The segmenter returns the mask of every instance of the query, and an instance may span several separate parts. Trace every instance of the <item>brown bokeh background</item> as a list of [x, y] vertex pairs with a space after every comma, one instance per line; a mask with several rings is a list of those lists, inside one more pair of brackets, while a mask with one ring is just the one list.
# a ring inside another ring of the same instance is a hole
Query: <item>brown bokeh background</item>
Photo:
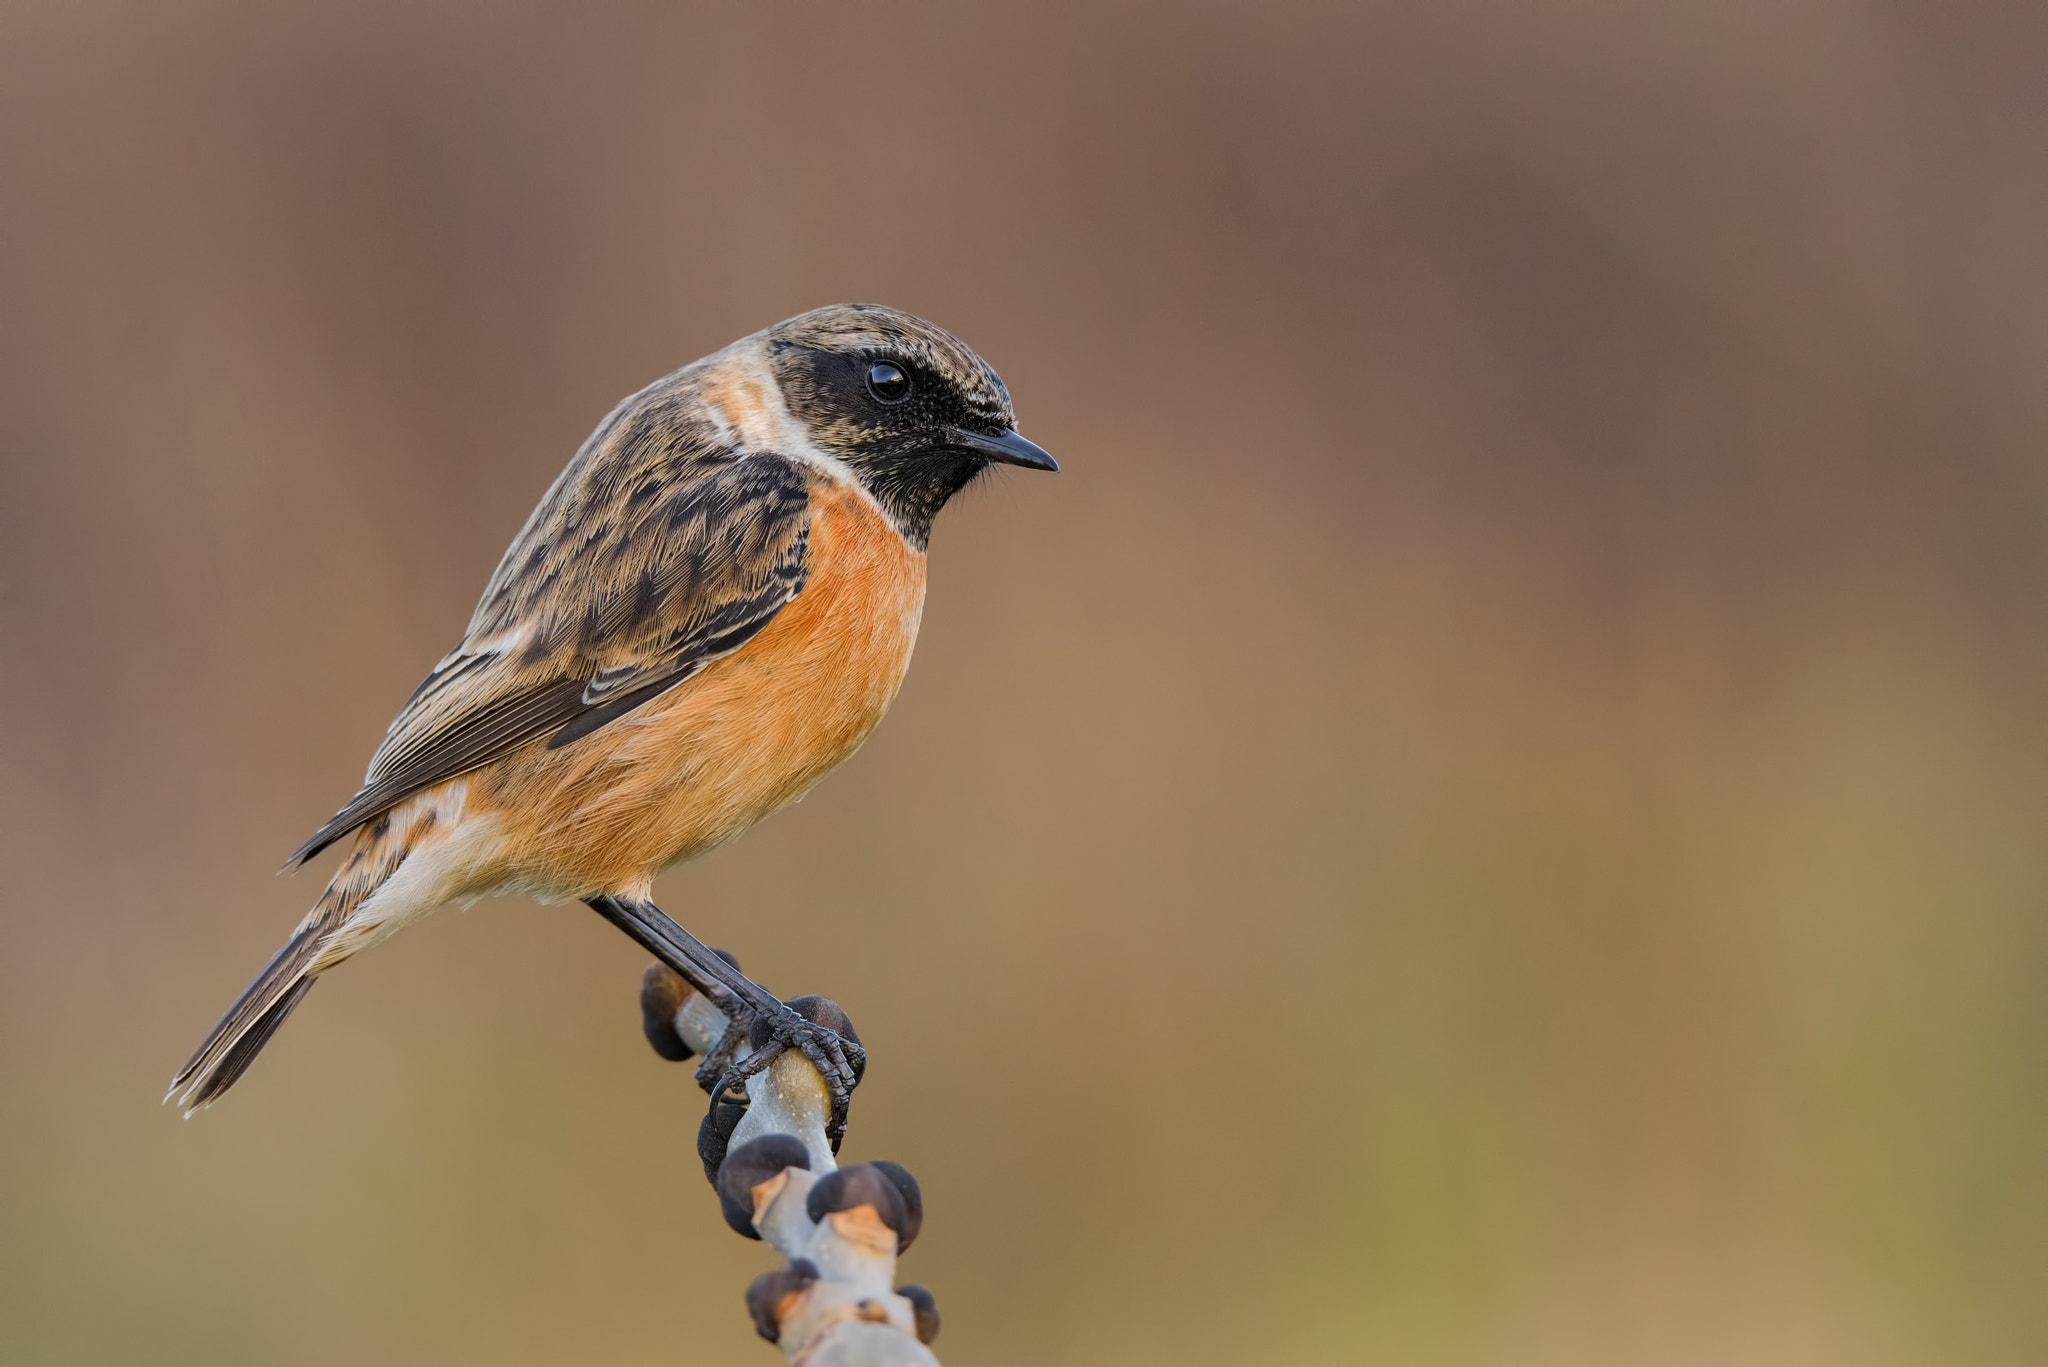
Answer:
[[929, 315], [986, 353], [1066, 472], [980, 487], [940, 522], [921, 652], [892, 717], [809, 801], [657, 887], [662, 902], [778, 990], [833, 993], [874, 1048], [847, 1153], [903, 1160], [925, 1180], [932, 1222], [903, 1269], [941, 1299], [947, 1360], [982, 1363], [2015, 1364], [2048, 1357], [2048, 716], [2048, 93], [2039, 5], [1888, 3], [1200, 6], [129, 4], [51, 0], [0, 12], [0, 1360], [25, 1363], [766, 1363], [738, 1297], [767, 1254], [724, 1230], [691, 1149], [702, 1098], [638, 1037], [638, 951], [583, 909], [501, 903], [438, 916], [325, 984], [226, 1103], [186, 1124], [155, 1104], [168, 1075], [318, 891], [271, 870], [349, 792], [388, 717], [458, 632], [500, 550], [586, 430], [625, 392], [736, 337], [820, 302], [877, 299]]

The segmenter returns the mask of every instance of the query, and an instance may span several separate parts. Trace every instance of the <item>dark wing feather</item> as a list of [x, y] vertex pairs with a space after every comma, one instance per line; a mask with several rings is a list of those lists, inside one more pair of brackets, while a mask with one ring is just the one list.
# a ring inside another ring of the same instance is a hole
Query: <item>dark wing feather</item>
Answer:
[[461, 644], [433, 670], [392, 724], [357, 795], [292, 857], [289, 868], [425, 788], [466, 773], [545, 736], [551, 749], [571, 743], [692, 676], [712, 660], [743, 645], [802, 589], [808, 568], [808, 481], [798, 465], [775, 454], [746, 454], [687, 430], [690, 406], [658, 387], [628, 403], [601, 427], [556, 483], [500, 563]]

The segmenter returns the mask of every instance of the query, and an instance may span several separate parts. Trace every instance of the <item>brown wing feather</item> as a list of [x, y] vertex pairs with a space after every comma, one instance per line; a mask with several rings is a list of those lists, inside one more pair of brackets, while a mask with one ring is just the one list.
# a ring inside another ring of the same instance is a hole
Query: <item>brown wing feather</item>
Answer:
[[371, 762], [364, 787], [287, 862], [290, 868], [419, 791], [482, 766], [546, 735], [552, 747], [576, 740], [682, 681], [753, 636], [804, 587], [808, 560], [808, 480], [802, 468], [780, 455], [743, 452], [701, 430], [687, 370], [627, 402], [597, 430], [548, 493], [506, 553], [475, 611], [462, 645], [439, 663], [393, 722]]

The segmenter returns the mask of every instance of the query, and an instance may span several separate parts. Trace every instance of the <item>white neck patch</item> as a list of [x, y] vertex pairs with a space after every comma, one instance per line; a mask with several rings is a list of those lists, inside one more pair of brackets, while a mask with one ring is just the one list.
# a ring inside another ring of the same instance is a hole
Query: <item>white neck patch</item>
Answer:
[[790, 412], [769, 361], [765, 333], [739, 340], [713, 357], [702, 389], [706, 413], [724, 438], [745, 451], [778, 454], [823, 471], [859, 491], [894, 527], [897, 522], [866, 488], [850, 465], [816, 444], [805, 425]]

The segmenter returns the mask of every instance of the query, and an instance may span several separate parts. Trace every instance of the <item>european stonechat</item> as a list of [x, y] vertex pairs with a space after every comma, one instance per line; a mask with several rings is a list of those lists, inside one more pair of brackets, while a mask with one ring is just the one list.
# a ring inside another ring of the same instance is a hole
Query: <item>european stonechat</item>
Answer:
[[[187, 1114], [227, 1091], [321, 974], [443, 904], [508, 894], [587, 902], [737, 1019], [699, 1076], [718, 1096], [782, 1047], [799, 1047], [833, 1088], [835, 1143], [862, 1059], [856, 1042], [784, 1005], [651, 904], [654, 874], [724, 843], [803, 793], [859, 747], [898, 693], [922, 618], [929, 532], [946, 502], [995, 463], [1056, 471], [1054, 458], [1017, 433], [1010, 396], [994, 369], [952, 335], [906, 312], [865, 304], [814, 310], [737, 342], [633, 394], [601, 422], [543, 497], [491, 576], [460, 645], [436, 665], [390, 725], [359, 792], [287, 862], [290, 869], [344, 838], [349, 852], [315, 906], [172, 1081]], [[745, 1063], [724, 1072], [742, 1036], [758, 1045]]]

